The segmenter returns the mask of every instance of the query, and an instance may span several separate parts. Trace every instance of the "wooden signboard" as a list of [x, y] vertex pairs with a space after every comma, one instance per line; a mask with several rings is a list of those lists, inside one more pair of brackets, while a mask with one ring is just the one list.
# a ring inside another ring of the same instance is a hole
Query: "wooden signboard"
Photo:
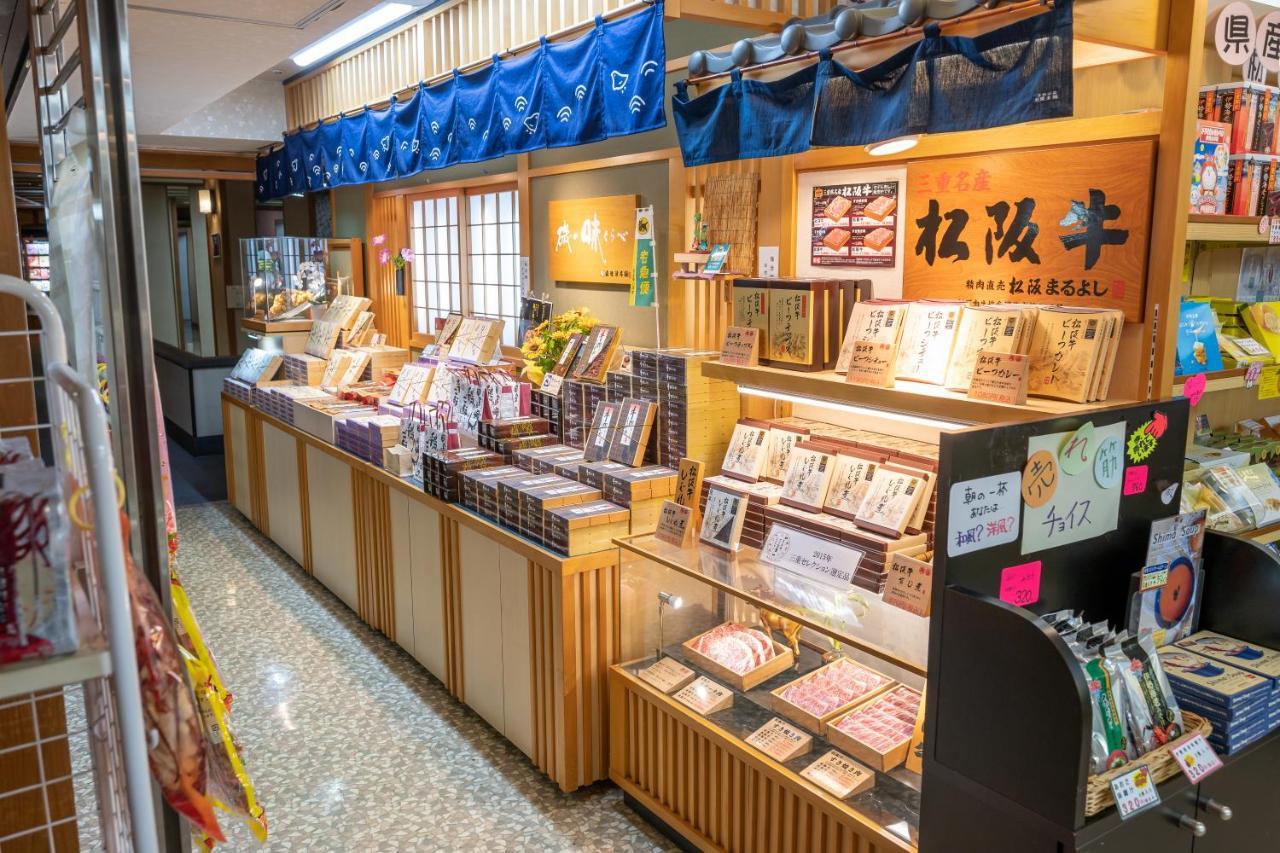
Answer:
[[633, 277], [634, 233], [638, 195], [621, 195], [586, 199], [554, 200], [548, 202], [550, 271], [551, 278], [556, 281], [630, 285]]
[[1104, 144], [1028, 150], [912, 162], [908, 167], [904, 285], [904, 298], [960, 299], [977, 302], [1034, 302], [1124, 310], [1127, 322], [1142, 321], [1155, 148], [1153, 141], [1127, 141]]

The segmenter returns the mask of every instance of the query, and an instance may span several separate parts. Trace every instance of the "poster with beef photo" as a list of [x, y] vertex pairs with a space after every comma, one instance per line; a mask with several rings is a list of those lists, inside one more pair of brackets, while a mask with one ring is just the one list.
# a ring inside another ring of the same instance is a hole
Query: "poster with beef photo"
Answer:
[[882, 181], [815, 186], [812, 191], [812, 210], [811, 264], [818, 267], [881, 268], [892, 269], [895, 265], [899, 185], [898, 181]]

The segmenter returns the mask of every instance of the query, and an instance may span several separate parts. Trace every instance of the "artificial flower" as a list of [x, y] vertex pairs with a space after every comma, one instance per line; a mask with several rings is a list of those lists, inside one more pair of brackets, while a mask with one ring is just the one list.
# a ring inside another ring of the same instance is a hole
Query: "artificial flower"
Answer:
[[374, 236], [371, 240], [371, 244], [375, 247], [380, 247], [384, 245], [386, 241], [386, 234], [379, 234]]

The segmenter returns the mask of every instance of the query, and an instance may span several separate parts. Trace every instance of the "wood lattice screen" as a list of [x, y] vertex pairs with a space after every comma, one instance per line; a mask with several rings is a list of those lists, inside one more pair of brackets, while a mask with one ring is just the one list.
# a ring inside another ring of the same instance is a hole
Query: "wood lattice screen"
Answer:
[[[386, 334], [388, 345], [407, 347], [410, 343], [409, 290], [412, 286], [412, 275], [407, 273], [406, 295], [397, 295], [395, 291], [395, 272], [392, 264], [379, 264], [378, 256], [382, 248], [370, 245], [365, 260], [367, 267], [367, 295], [372, 301], [371, 309], [375, 315], [378, 330]], [[405, 200], [403, 196], [372, 198], [371, 214], [368, 223], [368, 234], [373, 235], [386, 234], [386, 247], [394, 254], [407, 245], [408, 231]]]

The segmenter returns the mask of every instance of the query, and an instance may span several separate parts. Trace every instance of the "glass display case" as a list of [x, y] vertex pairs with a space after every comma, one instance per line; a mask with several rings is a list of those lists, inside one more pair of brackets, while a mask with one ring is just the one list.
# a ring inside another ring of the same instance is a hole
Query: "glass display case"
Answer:
[[283, 237], [244, 238], [239, 243], [245, 283], [244, 318], [270, 322], [310, 319], [310, 306], [327, 303], [336, 294], [336, 277], [331, 289], [327, 268], [329, 251], [326, 240], [315, 238]]
[[[921, 725], [929, 619], [885, 603], [879, 595], [854, 586], [834, 586], [767, 564], [752, 546], [730, 553], [706, 545], [676, 546], [647, 535], [620, 540], [620, 661], [611, 674], [611, 776], [630, 797], [682, 829], [732, 849], [734, 826], [754, 826], [759, 817], [737, 814], [740, 809], [796, 810], [779, 831], [805, 840], [826, 833], [874, 839], [877, 849], [912, 849], [917, 845], [921, 781], [917, 756], [908, 755]], [[746, 791], [747, 781], [771, 801], [766, 803]]]

